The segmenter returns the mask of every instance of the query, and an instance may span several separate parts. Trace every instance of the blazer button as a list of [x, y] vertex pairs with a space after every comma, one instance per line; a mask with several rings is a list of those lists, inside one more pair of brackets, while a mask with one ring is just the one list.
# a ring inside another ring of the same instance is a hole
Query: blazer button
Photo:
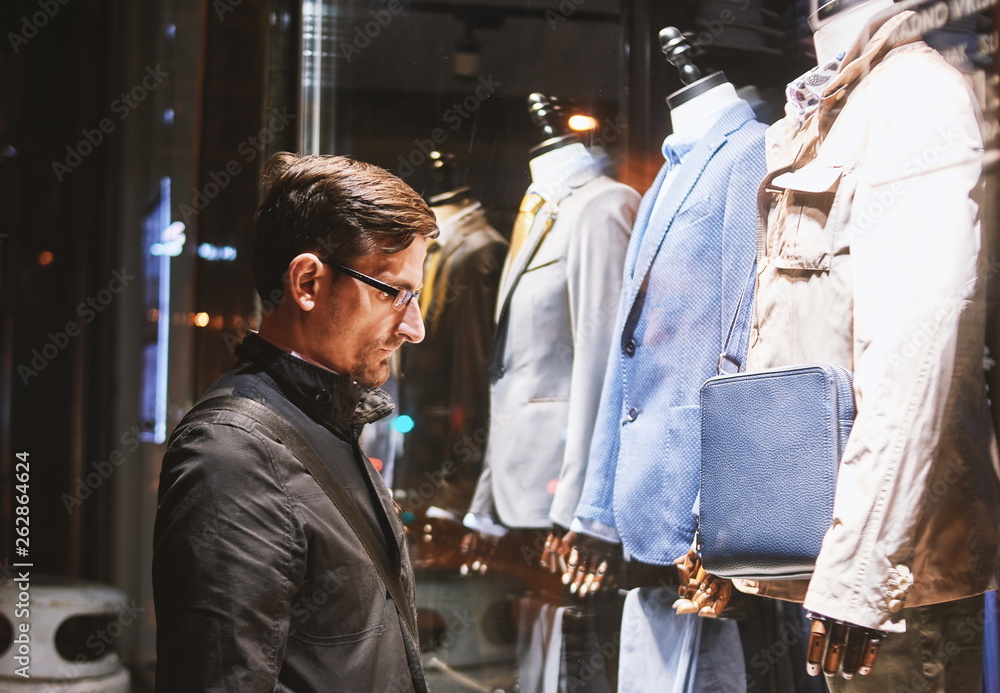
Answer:
[[633, 339], [629, 339], [625, 345], [624, 350], [625, 354], [630, 357], [634, 356], [637, 346], [637, 342]]

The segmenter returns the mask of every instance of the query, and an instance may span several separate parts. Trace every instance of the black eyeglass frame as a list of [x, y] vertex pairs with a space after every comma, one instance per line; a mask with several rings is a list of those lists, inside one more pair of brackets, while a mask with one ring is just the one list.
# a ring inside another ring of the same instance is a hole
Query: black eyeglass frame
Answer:
[[393, 297], [394, 299], [392, 305], [395, 310], [400, 311], [404, 310], [414, 298], [418, 298], [421, 292], [394, 287], [381, 281], [345, 266], [336, 264], [326, 259], [321, 258], [322, 262], [347, 275]]

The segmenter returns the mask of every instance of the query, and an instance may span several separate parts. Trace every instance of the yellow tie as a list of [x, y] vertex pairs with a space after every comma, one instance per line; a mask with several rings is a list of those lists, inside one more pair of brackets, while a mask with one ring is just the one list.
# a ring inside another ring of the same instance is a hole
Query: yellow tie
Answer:
[[431, 239], [428, 244], [426, 252], [424, 278], [424, 287], [419, 297], [419, 305], [422, 317], [426, 323], [430, 306], [433, 298], [434, 290], [434, 285], [441, 261], [441, 244], [436, 240]]
[[522, 199], [512, 232], [508, 255], [504, 267], [503, 274], [505, 279], [532, 227], [536, 216], [544, 204], [544, 198], [534, 193], [528, 193]]

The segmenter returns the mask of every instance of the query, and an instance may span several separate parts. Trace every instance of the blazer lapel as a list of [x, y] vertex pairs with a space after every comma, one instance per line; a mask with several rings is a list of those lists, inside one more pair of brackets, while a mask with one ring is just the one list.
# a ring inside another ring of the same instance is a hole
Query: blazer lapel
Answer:
[[517, 257], [513, 259], [513, 264], [501, 281], [494, 321], [498, 321], [505, 305], [509, 301], [513, 288], [517, 284], [517, 280], [526, 268], [550, 226], [550, 221], [554, 219], [556, 214], [556, 208], [551, 202], [547, 200], [537, 214], [528, 235]]
[[[678, 176], [666, 191], [661, 190], [660, 195], [669, 195], [655, 215], [651, 215], [644, 233], [632, 276], [632, 290], [636, 293], [661, 246], [677, 214], [683, 206], [710, 160], [726, 141], [726, 135], [722, 133], [710, 133], [695, 146], [682, 164]], [[632, 301], [636, 297], [633, 292]]]
[[[630, 308], [634, 303], [641, 285], [653, 262], [674, 219], [686, 201], [708, 164], [720, 148], [726, 143], [728, 136], [754, 118], [754, 113], [745, 101], [740, 100], [725, 110], [709, 131], [694, 147], [683, 162], [678, 176], [666, 191], [658, 189], [656, 197], [665, 194], [670, 196], [654, 216], [651, 212], [631, 275], [630, 290], [627, 304]], [[650, 203], [650, 210], [656, 202], [653, 198]], [[662, 178], [659, 185], [662, 189]]]
[[519, 276], [523, 273], [547, 232], [556, 221], [559, 204], [574, 192], [599, 176], [600, 172], [594, 162], [588, 159], [585, 163], [573, 167], [555, 180], [537, 185], [535, 190], [545, 199], [545, 203], [538, 213], [527, 238], [519, 254], [510, 270], [502, 280], [494, 319], [498, 322], [504, 307], [508, 301]]
[[633, 228], [632, 236], [633, 240], [626, 259], [625, 270], [627, 276], [632, 277], [637, 257], [642, 244], [644, 232], [648, 228], [650, 216], [656, 200], [659, 196], [664, 180], [672, 167], [665, 164], [658, 173], [652, 184], [643, 197], [641, 201]]

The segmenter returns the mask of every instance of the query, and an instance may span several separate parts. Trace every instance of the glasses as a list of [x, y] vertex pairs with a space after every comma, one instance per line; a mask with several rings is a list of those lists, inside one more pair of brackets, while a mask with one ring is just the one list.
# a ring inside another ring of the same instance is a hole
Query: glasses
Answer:
[[328, 260], [322, 258], [322, 262], [345, 274], [386, 294], [393, 297], [392, 307], [398, 311], [404, 310], [410, 303], [415, 298], [419, 297], [420, 291], [415, 292], [410, 290], [397, 288], [354, 270], [345, 266], [335, 264]]

